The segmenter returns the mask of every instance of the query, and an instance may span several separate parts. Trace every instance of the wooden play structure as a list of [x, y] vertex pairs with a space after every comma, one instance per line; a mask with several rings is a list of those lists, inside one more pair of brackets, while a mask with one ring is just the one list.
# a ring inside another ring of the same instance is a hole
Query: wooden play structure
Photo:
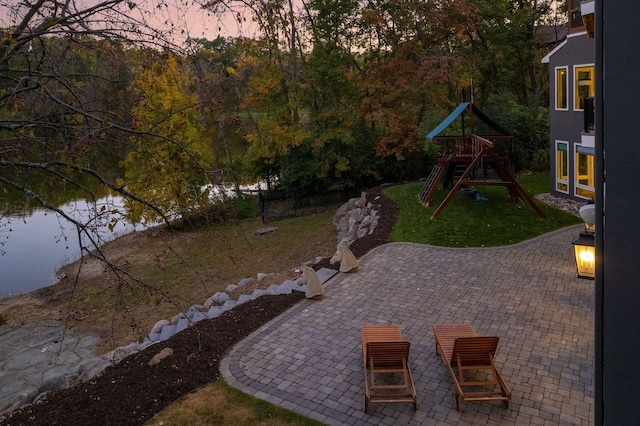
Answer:
[[[540, 217], [545, 218], [544, 214], [522, 187], [517, 182], [507, 168], [507, 156], [499, 156], [494, 151], [494, 143], [498, 140], [506, 140], [514, 138], [510, 135], [471, 103], [461, 103], [454, 111], [431, 132], [426, 137], [441, 143], [443, 153], [436, 158], [436, 163], [421, 190], [419, 198], [423, 206], [429, 206], [432, 196], [440, 183], [451, 190], [430, 218], [435, 220], [458, 191], [478, 186], [494, 186], [498, 185], [506, 187], [512, 199], [521, 204], [529, 203]], [[459, 116], [461, 120], [461, 136], [440, 136]], [[484, 125], [499, 134], [478, 136], [474, 131], [474, 118], [479, 119]], [[493, 176], [489, 178], [488, 170], [492, 171]], [[468, 118], [465, 123], [465, 112]]]

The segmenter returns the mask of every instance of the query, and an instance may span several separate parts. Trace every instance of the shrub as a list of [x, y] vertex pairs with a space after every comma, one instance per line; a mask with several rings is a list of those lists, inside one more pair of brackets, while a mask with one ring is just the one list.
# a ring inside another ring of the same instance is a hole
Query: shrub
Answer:
[[539, 149], [534, 152], [532, 163], [532, 171], [539, 172], [549, 171], [550, 164], [549, 149]]
[[250, 218], [258, 216], [258, 202], [256, 197], [240, 194], [233, 198], [229, 198], [223, 201], [214, 203], [205, 208], [199, 209], [183, 214], [181, 223], [174, 225], [174, 228], [195, 228], [220, 223], [225, 223], [230, 221]]

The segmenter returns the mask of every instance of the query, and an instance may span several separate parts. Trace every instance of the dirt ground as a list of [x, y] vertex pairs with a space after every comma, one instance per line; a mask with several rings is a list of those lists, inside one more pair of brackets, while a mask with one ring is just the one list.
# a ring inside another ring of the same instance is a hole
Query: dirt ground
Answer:
[[[64, 266], [56, 273], [60, 278], [58, 283], [27, 294], [0, 299], [0, 314], [10, 327], [43, 319], [62, 321], [73, 333], [96, 335], [100, 341], [94, 349], [97, 353], [105, 353], [135, 341], [141, 341], [158, 320], [173, 318], [178, 312], [187, 312], [192, 305], [202, 305], [209, 297], [246, 278], [266, 277], [244, 287], [231, 297], [238, 297], [241, 292], [251, 294], [255, 288], [264, 288], [300, 277], [299, 266], [320, 256], [330, 256], [335, 252], [336, 230], [331, 220], [335, 210], [266, 224], [257, 219], [235, 224], [175, 232], [162, 228], [155, 228], [122, 236], [102, 246], [99, 251], [86, 255], [80, 260]], [[278, 230], [262, 236], [255, 231], [268, 225]], [[95, 256], [102, 256], [106, 262]]]
[[[219, 377], [219, 361], [227, 349], [267, 321], [275, 317], [304, 298], [304, 294], [295, 292], [289, 295], [264, 296], [238, 306], [218, 317], [200, 322], [165, 341], [126, 358], [119, 363], [106, 369], [102, 374], [90, 381], [72, 388], [50, 393], [36, 403], [12, 413], [10, 417], [0, 418], [0, 425], [49, 425], [58, 424], [67, 426], [95, 424], [110, 425], [142, 425], [154, 415], [176, 400]], [[398, 207], [392, 200], [381, 196], [381, 187], [366, 191], [367, 200], [379, 207], [380, 221], [373, 234], [357, 240], [349, 247], [358, 259], [375, 247], [388, 242], [388, 237], [398, 217]], [[11, 301], [18, 306], [34, 306], [28, 303], [43, 303], [68, 297], [72, 288], [54, 286], [33, 300], [33, 296], [16, 297]], [[164, 348], [172, 348], [173, 354], [154, 365], [149, 365], [150, 360]], [[124, 246], [142, 248], [142, 244], [132, 236], [121, 241]], [[329, 258], [324, 257], [314, 265], [314, 269], [329, 267]], [[99, 273], [101, 266], [88, 265], [83, 274]], [[284, 271], [273, 276], [272, 280], [278, 281], [292, 272]], [[263, 280], [253, 286], [270, 286], [271, 280]], [[29, 318], [29, 312], [25, 309], [24, 318]], [[0, 300], [0, 312], [3, 307]]]

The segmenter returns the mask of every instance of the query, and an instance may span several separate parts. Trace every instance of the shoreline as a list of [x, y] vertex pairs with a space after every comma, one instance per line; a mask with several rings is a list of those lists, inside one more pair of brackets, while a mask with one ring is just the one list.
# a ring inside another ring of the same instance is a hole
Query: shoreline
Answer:
[[[3, 309], [3, 303], [10, 299], [19, 299], [22, 297], [28, 298], [28, 296], [48, 288], [55, 287], [63, 283], [64, 280], [69, 277], [68, 271], [74, 267], [80, 261], [86, 260], [89, 255], [85, 255], [73, 261], [64, 264], [55, 269], [53, 273], [56, 281], [25, 293], [11, 294], [0, 297], [0, 316]], [[550, 205], [575, 215], [579, 217], [578, 210], [586, 201], [582, 202], [553, 196], [549, 193], [534, 195], [535, 199], [545, 204]], [[106, 249], [109, 245], [133, 234], [141, 235], [152, 231], [161, 232], [158, 228], [164, 225], [155, 225], [157, 226], [147, 228], [140, 230], [134, 229], [130, 232], [119, 235], [98, 247]], [[30, 303], [28, 302], [22, 302], [18, 301], [17, 303]]]
[[[4, 296], [0, 296], [0, 311], [1, 309], [2, 301], [8, 298], [14, 298], [29, 295], [48, 288], [57, 286], [62, 283], [65, 279], [69, 278], [69, 270], [74, 268], [79, 262], [83, 261], [86, 263], [88, 259], [99, 260], [87, 253], [85, 254], [73, 260], [69, 261], [58, 266], [53, 269], [52, 273], [54, 281], [50, 284], [43, 285], [24, 293], [10, 294]], [[101, 250], [109, 250], [109, 245], [120, 245], [122, 240], [133, 235], [142, 235], [149, 232], [161, 232], [165, 228], [158, 230], [165, 225], [155, 225], [157, 226], [141, 229], [134, 229], [128, 232], [120, 232], [114, 235], [114, 237], [110, 239], [91, 251], [94, 252], [99, 249]]]

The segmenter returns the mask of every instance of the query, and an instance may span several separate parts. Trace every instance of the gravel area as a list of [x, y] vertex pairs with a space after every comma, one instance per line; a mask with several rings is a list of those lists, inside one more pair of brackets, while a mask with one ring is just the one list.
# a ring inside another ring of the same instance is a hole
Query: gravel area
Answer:
[[587, 201], [577, 201], [570, 199], [554, 196], [549, 193], [535, 195], [535, 198], [545, 204], [553, 206], [579, 217], [579, 210]]

